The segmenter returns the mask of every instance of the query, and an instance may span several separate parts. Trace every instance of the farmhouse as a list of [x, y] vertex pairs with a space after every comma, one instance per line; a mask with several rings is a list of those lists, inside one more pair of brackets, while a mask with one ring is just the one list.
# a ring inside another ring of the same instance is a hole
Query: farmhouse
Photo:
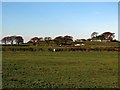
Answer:
[[83, 43], [87, 40], [83, 39], [76, 39], [74, 43], [74, 46], [84, 46], [85, 44]]
[[110, 42], [112, 40], [106, 39], [101, 39], [98, 35], [97, 37], [93, 37], [91, 40], [91, 41], [100, 42]]

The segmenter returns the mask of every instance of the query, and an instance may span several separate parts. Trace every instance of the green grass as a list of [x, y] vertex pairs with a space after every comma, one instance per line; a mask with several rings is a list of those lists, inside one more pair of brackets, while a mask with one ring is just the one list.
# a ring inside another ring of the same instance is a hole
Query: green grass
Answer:
[[102, 88], [111, 88], [118, 87], [118, 53], [116, 52], [69, 52], [65, 51], [67, 52], [3, 52], [3, 88], [58, 88], [89, 88], [93, 87]]
[[119, 47], [120, 43], [116, 42], [85, 42], [86, 47], [87, 46], [94, 47]]

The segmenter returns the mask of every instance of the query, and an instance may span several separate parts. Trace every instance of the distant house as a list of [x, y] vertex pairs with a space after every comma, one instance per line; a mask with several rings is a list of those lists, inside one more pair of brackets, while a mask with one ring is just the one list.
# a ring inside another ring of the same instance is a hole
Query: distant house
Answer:
[[94, 36], [91, 40], [91, 41], [100, 42], [110, 42], [110, 40], [107, 40], [103, 39], [99, 36], [95, 37]]
[[87, 40], [83, 39], [76, 39], [75, 42], [79, 43], [83, 43]]
[[114, 34], [116, 33], [106, 32], [105, 32], [101, 34], [102, 35], [92, 37], [91, 40], [92, 41], [105, 42], [111, 42], [115, 36]]
[[87, 40], [83, 39], [76, 39], [74, 43], [74, 46], [84, 46], [85, 44], [83, 43]]

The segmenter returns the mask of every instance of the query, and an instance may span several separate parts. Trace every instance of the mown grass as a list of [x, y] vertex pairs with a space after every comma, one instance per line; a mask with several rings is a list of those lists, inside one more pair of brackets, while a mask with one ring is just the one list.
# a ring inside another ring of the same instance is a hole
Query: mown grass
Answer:
[[118, 52], [77, 52], [69, 52], [65, 51], [67, 52], [3, 52], [3, 88], [95, 88], [93, 87], [100, 88], [117, 88], [118, 86]]

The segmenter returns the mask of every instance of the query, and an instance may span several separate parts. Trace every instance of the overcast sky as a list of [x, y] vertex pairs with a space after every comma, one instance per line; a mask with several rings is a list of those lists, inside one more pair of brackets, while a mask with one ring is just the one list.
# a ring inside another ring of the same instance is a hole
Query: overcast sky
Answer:
[[3, 32], [2, 33], [3, 36], [16, 35], [22, 35], [25, 40], [26, 41], [30, 40], [31, 37], [36, 36], [41, 37], [50, 36], [53, 38], [60, 35], [70, 35], [74, 37], [74, 39], [80, 38], [86, 38], [84, 39], [90, 38], [92, 32], [97, 32], [100, 34], [104, 32], [109, 31], [115, 33], [116, 37], [114, 38], [118, 38], [118, 3], [116, 2], [70, 2], [43, 2], [15, 2], [17, 3], [11, 2], [6, 2], [2, 3], [2, 28]]

